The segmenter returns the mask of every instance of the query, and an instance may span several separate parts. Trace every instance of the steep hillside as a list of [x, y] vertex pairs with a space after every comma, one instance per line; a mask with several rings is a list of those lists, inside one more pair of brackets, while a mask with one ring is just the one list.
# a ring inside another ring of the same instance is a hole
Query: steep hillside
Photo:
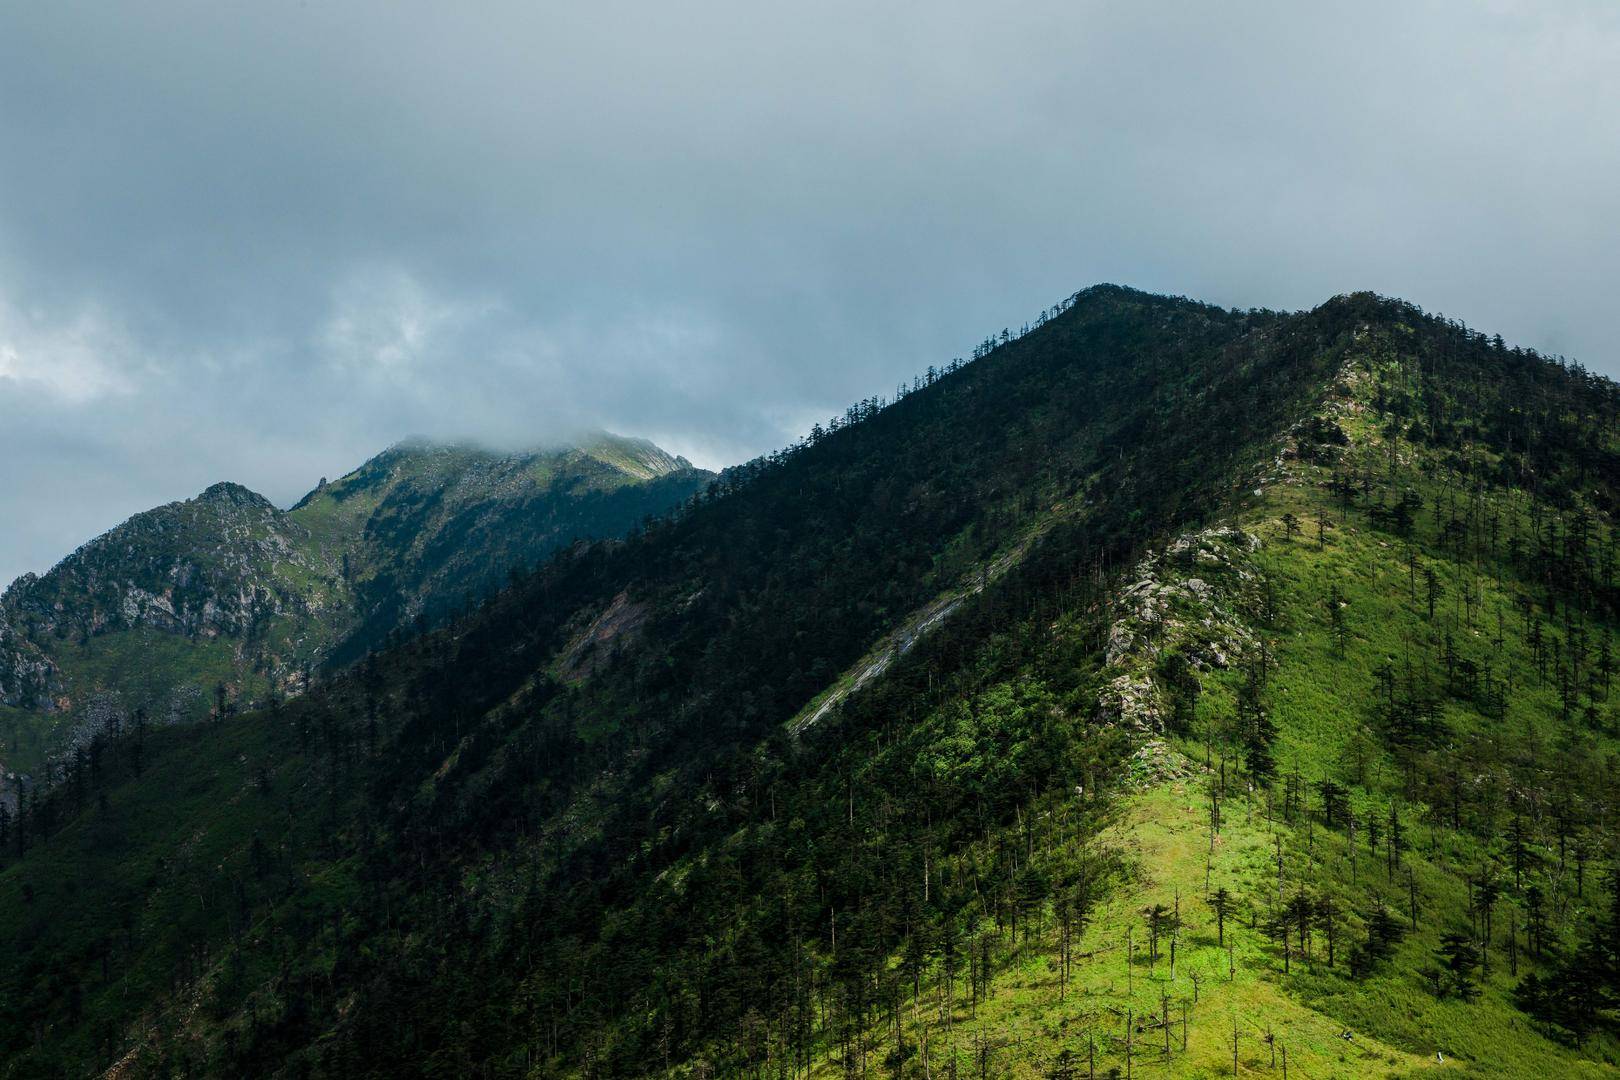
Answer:
[[884, 407], [869, 401], [792, 450], [730, 473], [686, 512], [616, 544], [573, 548], [435, 632], [396, 645], [286, 706], [201, 727], [125, 732], [7, 825], [0, 883], [0, 1045], [15, 1076], [115, 1070], [117, 1075], [854, 1076], [1203, 1076], [1294, 1068], [1302, 1076], [1607, 1074], [1620, 978], [1611, 708], [1616, 387], [1387, 300], [1356, 294], [1296, 315], [1242, 313], [1099, 286]]
[[0, 703], [14, 709], [0, 754], [15, 768], [36, 768], [46, 753], [104, 728], [114, 713], [126, 720], [139, 708], [154, 722], [196, 718], [218, 709], [217, 687], [225, 687], [225, 707], [301, 691], [320, 665], [347, 663], [414, 619], [435, 619], [498, 588], [511, 570], [536, 562], [575, 539], [616, 536], [679, 504], [713, 477], [647, 442], [604, 435], [569, 449], [501, 454], [473, 447], [411, 442], [392, 448], [334, 483], [324, 483], [287, 512], [239, 485], [219, 483], [197, 497], [137, 515], [81, 548], [43, 576], [24, 576], [0, 598]]
[[[1432, 1069], [1478, 1076], [1611, 1075], [1615, 1072], [1620, 909], [1613, 812], [1620, 797], [1613, 678], [1616, 387], [1603, 380], [1504, 350], [1400, 305], [1386, 305], [1355, 337], [1320, 409], [1295, 424], [1224, 520], [1150, 548], [1112, 592], [1095, 716], [1136, 733], [1109, 825], [1081, 843], [1110, 859], [1111, 888], [1074, 873], [1059, 799], [1038, 826], [1023, 872], [1038, 895], [1022, 896], [1017, 877], [991, 910], [954, 927], [925, 946], [902, 1008], [814, 1059], [812, 1071], [833, 1074], [902, 1046], [933, 1069], [1043, 1078], [1118, 1068], [1149, 1076], [1206, 1076], [1294, 1068], [1300, 1076], [1405, 1076]], [[1010, 923], [1025, 906], [1025, 937]]]
[[340, 480], [315, 489], [294, 507], [288, 516], [311, 530], [319, 545], [343, 552], [345, 574], [359, 607], [358, 623], [347, 632], [336, 658], [346, 663], [379, 643], [386, 634], [420, 615], [440, 616], [499, 587], [512, 569], [534, 564], [559, 547], [580, 539], [617, 537], [680, 504], [714, 477], [646, 441], [605, 435], [561, 451], [496, 454], [473, 447], [410, 442], [396, 446]]

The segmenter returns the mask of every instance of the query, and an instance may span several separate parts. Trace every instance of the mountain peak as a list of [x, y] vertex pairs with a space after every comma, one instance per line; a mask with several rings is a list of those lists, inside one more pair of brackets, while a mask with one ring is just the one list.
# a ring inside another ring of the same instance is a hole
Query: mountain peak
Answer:
[[211, 485], [198, 495], [194, 501], [203, 503], [224, 504], [249, 508], [275, 510], [274, 504], [263, 496], [240, 484], [227, 481], [223, 481]]
[[650, 440], [644, 438], [624, 436], [604, 431], [580, 441], [578, 449], [594, 459], [643, 480], [673, 473], [692, 470], [693, 464], [682, 456], [671, 454]]
[[[175, 691], [209, 678], [248, 693], [301, 689], [296, 673], [329, 660], [340, 664], [418, 614], [434, 616], [498, 587], [512, 567], [533, 566], [576, 539], [621, 536], [649, 515], [667, 514], [710, 478], [645, 440], [595, 433], [566, 446], [508, 451], [412, 436], [394, 445], [336, 481], [321, 483], [288, 512], [238, 482], [216, 482], [195, 496], [140, 512], [83, 545], [44, 575], [22, 577], [4, 593], [0, 622], [29, 628], [45, 644], [0, 646], [0, 703], [77, 710], [104, 687], [105, 667], [145, 665], [139, 700], [168, 713]], [[191, 638], [215, 656], [176, 646], [161, 665], [145, 657], [155, 634]], [[177, 715], [196, 711], [181, 701]]]

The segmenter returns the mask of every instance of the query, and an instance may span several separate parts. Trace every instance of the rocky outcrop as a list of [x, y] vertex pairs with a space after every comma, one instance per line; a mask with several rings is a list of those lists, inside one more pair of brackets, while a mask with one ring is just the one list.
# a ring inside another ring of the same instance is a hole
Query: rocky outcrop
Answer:
[[25, 625], [33, 641], [79, 641], [116, 630], [146, 627], [167, 633], [207, 637], [243, 635], [290, 607], [302, 607], [303, 596], [336, 576], [333, 565], [308, 552], [308, 531], [260, 496], [237, 484], [215, 484], [193, 500], [169, 504], [136, 516], [78, 549], [44, 576], [21, 578], [6, 594], [2, 604], [13, 625]]
[[8, 621], [4, 608], [0, 606], [0, 704], [21, 708], [49, 709], [52, 704], [52, 694], [57, 684], [57, 673], [55, 667], [39, 648]]
[[585, 679], [600, 666], [609, 662], [617, 652], [635, 640], [646, 623], [649, 614], [647, 604], [631, 601], [627, 593], [621, 592], [587, 627], [572, 639], [557, 662], [558, 675], [565, 680], [575, 682]]
[[1177, 653], [1193, 672], [1225, 669], [1248, 658], [1259, 645], [1244, 613], [1254, 607], [1262, 578], [1250, 557], [1259, 547], [1259, 539], [1236, 528], [1217, 527], [1185, 535], [1139, 561], [1118, 597], [1105, 648], [1105, 680], [1096, 704], [1100, 720], [1149, 735], [1163, 733], [1169, 706], [1158, 672], [1162, 659]]

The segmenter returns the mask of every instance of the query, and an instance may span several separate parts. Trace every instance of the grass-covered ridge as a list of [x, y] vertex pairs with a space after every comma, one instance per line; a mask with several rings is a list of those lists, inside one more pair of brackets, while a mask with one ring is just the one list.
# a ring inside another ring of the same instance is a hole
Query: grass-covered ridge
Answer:
[[[931, 1046], [930, 1073], [1048, 1076], [1130, 1069], [1142, 1076], [1232, 1075], [1277, 1069], [1284, 1054], [1300, 1076], [1407, 1076], [1432, 1069], [1501, 1077], [1609, 1075], [1620, 1060], [1613, 1024], [1616, 753], [1620, 736], [1608, 690], [1613, 671], [1612, 532], [1602, 489], [1529, 493], [1503, 481], [1505, 453], [1409, 426], [1413, 361], [1370, 333], [1350, 356], [1322, 410], [1291, 431], [1283, 452], [1217, 529], [1187, 535], [1141, 562], [1118, 593], [1098, 711], [1138, 733], [1118, 823], [1082, 843], [1121, 861], [1124, 878], [1078, 927], [1062, 892], [1038, 904], [1033, 945], [987, 922], [962, 931], [992, 934], [1000, 977], [948, 996], [947, 961], [934, 949], [919, 1006], [901, 1009], [893, 1031], [868, 1033], [876, 1061], [892, 1061], [882, 1046]], [[851, 1048], [830, 1050], [821, 1071], [845, 1071]], [[1155, 923], [1178, 955], [1151, 957]], [[1548, 563], [1584, 566], [1583, 574], [1548, 572]]]

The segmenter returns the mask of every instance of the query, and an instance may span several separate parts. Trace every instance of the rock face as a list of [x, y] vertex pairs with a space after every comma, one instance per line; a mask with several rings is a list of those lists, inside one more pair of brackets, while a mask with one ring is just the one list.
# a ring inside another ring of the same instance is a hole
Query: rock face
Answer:
[[143, 708], [153, 720], [184, 718], [216, 707], [215, 687], [226, 686], [227, 702], [301, 690], [312, 667], [347, 662], [419, 616], [434, 617], [496, 589], [514, 568], [533, 565], [574, 540], [618, 535], [681, 504], [713, 476], [645, 441], [601, 435], [571, 447], [510, 453], [416, 441], [396, 445], [335, 482], [321, 484], [289, 511], [238, 484], [217, 483], [194, 498], [141, 513], [86, 544], [43, 576], [24, 575], [0, 596], [0, 706], [57, 716], [58, 742], [74, 740], [109, 716]]
[[138, 515], [79, 549], [42, 577], [21, 578], [4, 596], [4, 607], [13, 625], [24, 627], [29, 641], [79, 640], [123, 629], [145, 627], [173, 634], [208, 637], [247, 634], [260, 622], [299, 602], [296, 578], [331, 579], [334, 567], [309, 550], [309, 530], [257, 494], [235, 484], [216, 484], [192, 500], [173, 503]]
[[1139, 562], [1116, 602], [1117, 610], [1108, 635], [1105, 656], [1107, 679], [1099, 693], [1098, 718], [1152, 736], [1165, 731], [1169, 707], [1163, 688], [1162, 667], [1172, 655], [1196, 677], [1196, 672], [1227, 668], [1250, 657], [1260, 644], [1243, 613], [1257, 605], [1261, 576], [1249, 557], [1260, 546], [1257, 538], [1235, 528], [1211, 528], [1179, 537], [1162, 551], [1151, 553]]
[[[21, 707], [34, 707], [48, 700], [49, 693], [56, 680], [55, 668], [37, 646], [16, 630], [7, 619], [4, 608], [0, 606], [0, 703]], [[26, 575], [23, 582], [35, 580], [33, 575]]]
[[630, 601], [628, 593], [622, 591], [587, 627], [572, 639], [557, 664], [558, 673], [566, 680], [577, 682], [587, 677], [601, 665], [610, 661], [617, 649], [633, 641], [646, 623], [649, 614], [647, 605]]

